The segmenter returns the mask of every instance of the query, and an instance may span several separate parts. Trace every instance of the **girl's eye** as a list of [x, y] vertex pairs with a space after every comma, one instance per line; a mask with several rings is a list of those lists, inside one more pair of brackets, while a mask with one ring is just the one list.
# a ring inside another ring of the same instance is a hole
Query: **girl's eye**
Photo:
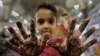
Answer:
[[38, 18], [37, 23], [41, 25], [44, 24], [44, 19], [39, 19]]
[[54, 22], [53, 18], [52, 20], [51, 18], [48, 22], [49, 24], [53, 24]]

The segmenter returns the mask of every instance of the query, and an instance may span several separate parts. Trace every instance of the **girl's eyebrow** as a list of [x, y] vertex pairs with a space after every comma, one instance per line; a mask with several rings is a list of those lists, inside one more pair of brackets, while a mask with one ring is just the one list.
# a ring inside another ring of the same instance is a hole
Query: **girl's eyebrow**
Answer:
[[54, 20], [56, 18], [49, 18], [50, 21], [51, 19]]

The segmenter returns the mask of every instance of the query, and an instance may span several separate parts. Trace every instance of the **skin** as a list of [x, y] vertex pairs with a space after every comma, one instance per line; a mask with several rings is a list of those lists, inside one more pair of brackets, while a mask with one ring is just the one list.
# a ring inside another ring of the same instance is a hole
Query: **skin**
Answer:
[[[83, 43], [95, 30], [95, 28], [94, 27], [90, 29], [90, 30], [86, 32], [87, 33], [83, 35], [82, 38], [84, 38], [84, 41], [80, 39], [79, 38], [79, 37], [89, 22], [89, 19], [85, 19], [81, 25], [80, 26], [78, 30], [74, 31], [76, 20], [76, 19], [74, 16], [71, 23], [70, 22], [70, 26], [68, 26], [69, 30], [68, 28], [68, 32], [66, 32], [66, 36], [67, 40], [66, 41], [66, 45], [65, 47], [63, 47], [60, 45], [58, 45], [58, 44], [51, 41], [47, 41], [50, 34], [51, 36], [53, 31], [52, 30], [55, 26], [56, 25], [55, 22], [53, 24], [49, 24], [48, 21], [48, 19], [53, 18], [54, 18], [54, 16], [50, 10], [46, 9], [39, 9], [41, 10], [37, 11], [36, 16], [36, 22], [39, 20], [37, 19], [41, 19], [41, 18], [45, 20], [45, 23], [41, 25], [37, 23], [35, 24], [35, 23], [31, 18], [30, 23], [30, 32], [32, 32], [28, 35], [26, 32], [26, 31], [23, 26], [21, 22], [20, 21], [16, 22], [18, 29], [19, 27], [19, 32], [21, 33], [22, 37], [17, 34], [17, 32], [12, 28], [14, 27], [9, 27], [8, 29], [11, 34], [12, 34], [13, 38], [12, 40], [16, 40], [14, 44], [9, 40], [10, 41], [5, 40], [4, 43], [5, 46], [15, 51], [21, 55], [24, 56], [38, 56], [43, 50], [45, 46], [45, 44], [49, 44], [50, 45], [56, 49], [60, 52], [62, 56], [67, 56], [65, 55], [70, 56], [79, 56], [88, 48], [93, 45], [96, 41], [96, 39], [94, 39], [85, 45], [83, 45]], [[38, 42], [38, 40], [35, 35], [35, 27], [39, 30], [43, 38], [43, 41], [40, 41], [41, 44], [36, 43]], [[69, 48], [67, 49], [69, 50], [65, 50], [66, 46]]]
[[[64, 37], [65, 37], [65, 31], [64, 27], [60, 26], [57, 26], [56, 23], [56, 17], [55, 17], [53, 12], [50, 10], [42, 8], [42, 9], [39, 10], [36, 14], [36, 28], [38, 29], [42, 36], [49, 35], [49, 36], [54, 35], [54, 32], [59, 30], [60, 33], [61, 31], [61, 36]], [[41, 19], [45, 21], [43, 24], [38, 23], [38, 20], [42, 20]], [[64, 49], [68, 49], [67, 48], [66, 44], [63, 43], [61, 46], [61, 48], [66, 46], [66, 48], [62, 48]], [[48, 21], [53, 21], [51, 23]], [[49, 41], [48, 40], [48, 42], [49, 42]], [[66, 42], [66, 41], [65, 40], [65, 42]], [[60, 49], [59, 48], [59, 50], [60, 50]]]
[[83, 44], [87, 38], [91, 35], [93, 35], [91, 34], [95, 31], [95, 27], [93, 27], [82, 36], [82, 38], [86, 39], [85, 40], [81, 39], [79, 39], [79, 37], [82, 33], [86, 27], [90, 20], [89, 19], [85, 19], [83, 22], [83, 24], [82, 22], [78, 30], [74, 31], [76, 20], [75, 16], [72, 20], [72, 21], [69, 27], [69, 31], [67, 35], [68, 39], [68, 48], [67, 55], [70, 56], [80, 56], [82, 53], [83, 52], [88, 48], [94, 44], [94, 42], [95, 44], [97, 40], [95, 39], [92, 40], [85, 45], [83, 45]]
[[[36, 14], [36, 24], [37, 22], [36, 27], [38, 29], [42, 36], [43, 36], [47, 35], [45, 34], [52, 35], [54, 27], [56, 26], [56, 17], [55, 17], [53, 12], [47, 9], [40, 9]], [[38, 21], [37, 23], [38, 20], [44, 20], [44, 23], [42, 24], [41, 25]], [[51, 21], [50, 23], [48, 22]]]
[[69, 27], [68, 23], [69, 25], [69, 19], [72, 19], [67, 15], [62, 15], [64, 14], [68, 14], [64, 12], [63, 11], [59, 18], [58, 23], [58, 25], [63, 25], [66, 30], [68, 30], [68, 25]]

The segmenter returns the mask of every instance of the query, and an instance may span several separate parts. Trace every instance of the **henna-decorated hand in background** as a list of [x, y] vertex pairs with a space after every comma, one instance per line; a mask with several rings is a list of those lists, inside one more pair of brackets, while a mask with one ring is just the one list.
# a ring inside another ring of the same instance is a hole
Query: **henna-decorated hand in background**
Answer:
[[18, 27], [21, 34], [19, 34], [23, 36], [22, 37], [20, 36], [19, 35], [15, 30], [11, 27], [8, 28], [9, 32], [12, 34], [13, 38], [13, 39], [8, 41], [6, 40], [4, 41], [4, 45], [9, 48], [15, 51], [21, 55], [24, 56], [37, 56], [41, 53], [45, 46], [45, 44], [48, 38], [48, 36], [45, 36], [43, 40], [43, 41], [40, 42], [41, 44], [36, 43], [38, 42], [36, 37], [35, 34], [35, 24], [33, 20], [30, 20], [30, 33], [32, 34], [29, 35], [27, 34], [21, 22], [17, 21], [19, 22], [16, 22], [17, 26]]

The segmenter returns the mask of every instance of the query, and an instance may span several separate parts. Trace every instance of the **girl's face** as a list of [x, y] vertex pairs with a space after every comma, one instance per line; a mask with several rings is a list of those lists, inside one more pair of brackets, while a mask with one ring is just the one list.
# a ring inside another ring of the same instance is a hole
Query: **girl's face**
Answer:
[[36, 28], [40, 33], [40, 34], [44, 35], [43, 36], [47, 34], [50, 35], [52, 34], [53, 30], [56, 25], [56, 17], [55, 17], [53, 12], [51, 10], [42, 8], [38, 10], [36, 14]]

